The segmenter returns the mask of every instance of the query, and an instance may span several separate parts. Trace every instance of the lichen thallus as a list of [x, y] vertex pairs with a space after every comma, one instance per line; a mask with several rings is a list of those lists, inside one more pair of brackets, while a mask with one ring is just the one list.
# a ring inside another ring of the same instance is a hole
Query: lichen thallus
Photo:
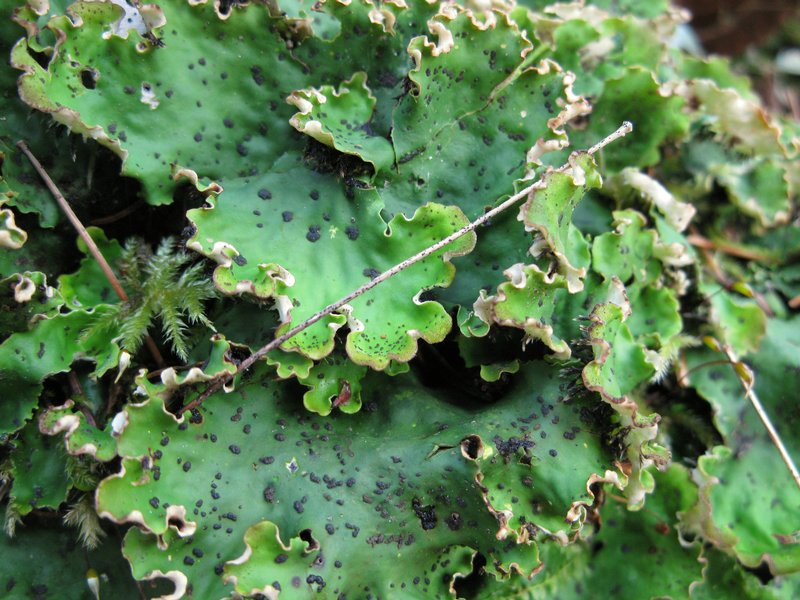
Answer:
[[[204, 391], [180, 410], [181, 414], [195, 409], [206, 399], [237, 375], [245, 371], [257, 361], [291, 338], [381, 283], [443, 248], [461, 237], [474, 230], [532, 193], [547, 186], [545, 181], [540, 178], [462, 228], [411, 257], [399, 263], [337, 301], [332, 303], [259, 349], [239, 364], [235, 372], [223, 375], [212, 381]], [[553, 170], [557, 172], [563, 172], [573, 167], [575, 155], [584, 154], [593, 155], [612, 142], [625, 136], [633, 130], [633, 125], [625, 120], [620, 127], [587, 150], [574, 152], [567, 163]]]

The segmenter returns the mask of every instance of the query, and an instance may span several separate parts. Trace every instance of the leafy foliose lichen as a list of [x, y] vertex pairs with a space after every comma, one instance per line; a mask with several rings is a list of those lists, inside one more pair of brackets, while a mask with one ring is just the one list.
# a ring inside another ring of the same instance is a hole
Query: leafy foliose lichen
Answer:
[[[0, 583], [10, 597], [187, 597], [352, 598], [795, 597], [798, 587], [797, 488], [750, 402], [758, 397], [795, 462], [800, 451], [795, 401], [799, 302], [798, 125], [762, 106], [754, 86], [725, 60], [683, 51], [688, 14], [666, 3], [623, 0], [448, 2], [425, 0], [226, 1], [17, 0], [0, 7], [0, 42], [10, 60], [0, 70], [0, 419], [0, 502], [5, 513]], [[19, 145], [20, 138], [41, 162], [111, 269], [105, 270], [74, 231]], [[377, 284], [251, 363], [264, 345], [371, 281]], [[470, 222], [531, 185], [514, 206], [471, 230]], [[630, 135], [591, 148], [625, 121], [634, 125]], [[376, 277], [420, 253], [425, 257], [383, 282]], [[470, 231], [427, 256], [426, 250], [449, 235]]]

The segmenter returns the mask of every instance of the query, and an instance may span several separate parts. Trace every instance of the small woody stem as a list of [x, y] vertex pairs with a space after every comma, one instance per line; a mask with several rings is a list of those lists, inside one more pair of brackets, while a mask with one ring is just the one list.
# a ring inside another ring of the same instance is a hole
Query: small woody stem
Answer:
[[[195, 409], [207, 398], [218, 390], [235, 376], [243, 372], [264, 356], [291, 338], [388, 279], [443, 248], [468, 233], [473, 231], [535, 191], [547, 186], [541, 179], [533, 183], [457, 231], [415, 255], [399, 263], [335, 302], [329, 305], [259, 349], [239, 364], [235, 373], [222, 375], [210, 384], [206, 390], [182, 409], [181, 413]], [[624, 136], [632, 131], [632, 124], [626, 121], [614, 132], [587, 150], [586, 153], [593, 155], [610, 143]], [[570, 164], [566, 163], [554, 171], [563, 172], [569, 168]]]
[[[129, 302], [129, 297], [122, 287], [117, 277], [82, 223], [78, 218], [58, 188], [24, 141], [18, 141], [17, 145], [27, 157], [48, 188], [51, 193], [99, 265], [109, 283], [114, 291], [123, 302]], [[153, 339], [149, 335], [145, 337], [145, 344], [159, 367], [165, 367], [165, 362]]]

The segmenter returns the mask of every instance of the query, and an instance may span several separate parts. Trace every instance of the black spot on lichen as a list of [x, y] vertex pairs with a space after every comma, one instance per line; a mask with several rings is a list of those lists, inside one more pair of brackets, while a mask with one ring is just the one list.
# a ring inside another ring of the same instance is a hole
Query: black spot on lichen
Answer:
[[371, 279], [371, 280], [374, 279], [380, 275], [379, 271], [373, 268], [367, 268], [363, 270], [363, 275]]
[[247, 261], [245, 257], [241, 255], [235, 255], [232, 260], [235, 263], [239, 266], [243, 266], [247, 264]]
[[517, 452], [520, 448], [525, 449], [531, 448], [536, 444], [532, 441], [527, 439], [520, 439], [516, 437], [511, 437], [505, 441], [498, 436], [494, 436], [493, 441], [498, 451], [503, 457], [507, 457]]
[[284, 222], [291, 222], [293, 219], [293, 213], [289, 211], [284, 211], [282, 214], [282, 218]]
[[186, 461], [183, 465], [182, 468], [184, 472], [188, 472], [191, 468], [191, 463], [190, 461]]
[[258, 192], [258, 197], [262, 199], [263, 200], [270, 200], [272, 197], [272, 192], [271, 192], [266, 188], [261, 188]]
[[223, 121], [223, 125], [227, 128], [233, 128], [234, 126], [234, 122], [229, 118], [224, 118]]
[[229, 446], [229, 449], [232, 454], [236, 455], [240, 454], [241, 450], [239, 446], [233, 444]]
[[355, 241], [359, 236], [359, 232], [358, 228], [352, 225], [346, 227], [345, 232], [348, 238], [351, 240]]
[[419, 499], [414, 498], [412, 502], [412, 507], [414, 512], [419, 519], [423, 530], [429, 530], [436, 527], [438, 520], [435, 511], [435, 507], [429, 505], [423, 506]]
[[321, 236], [320, 233], [320, 226], [316, 225], [313, 225], [308, 227], [308, 232], [306, 235], [306, 239], [311, 242], [315, 242], [319, 240]]
[[462, 523], [462, 519], [459, 513], [453, 512], [444, 520], [449, 529], [453, 531], [457, 531], [461, 527]]
[[269, 485], [263, 489], [263, 494], [264, 500], [269, 503], [273, 503], [275, 498], [275, 488], [273, 485]]
[[313, 190], [309, 193], [309, 197], [313, 200], [315, 201], [319, 200], [320, 195], [318, 191], [317, 190]]
[[317, 584], [316, 592], [320, 592], [326, 585], [324, 580], [321, 576], [317, 575], [308, 575], [305, 581], [309, 584]]
[[41, 359], [45, 354], [45, 344], [42, 342], [40, 342], [39, 347], [37, 354], [37, 357]]

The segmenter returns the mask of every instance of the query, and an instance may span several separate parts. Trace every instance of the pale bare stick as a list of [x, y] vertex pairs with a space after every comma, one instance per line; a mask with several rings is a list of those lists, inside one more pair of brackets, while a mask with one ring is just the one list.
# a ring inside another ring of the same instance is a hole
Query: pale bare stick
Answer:
[[[239, 364], [235, 373], [222, 375], [217, 379], [201, 394], [182, 409], [181, 413], [194, 409], [233, 377], [247, 369], [264, 356], [291, 338], [391, 277], [424, 259], [487, 222], [536, 190], [542, 189], [547, 186], [544, 181], [538, 180], [457, 231], [415, 255], [399, 263], [335, 302], [331, 304], [265, 345]], [[610, 143], [630, 133], [633, 128], [631, 123], [626, 121], [620, 128], [590, 148], [586, 153], [594, 154]], [[571, 167], [568, 162], [555, 170], [555, 172], [562, 172]]]
[[[800, 488], [800, 472], [792, 459], [753, 388], [754, 384], [754, 378], [751, 370], [735, 357], [731, 348], [727, 346], [723, 346], [723, 351], [733, 366], [747, 396], [763, 424], [772, 442], [775, 446], [791, 474], [798, 488]], [[747, 377], [743, 376], [735, 366], [739, 365], [745, 368]]]
[[[117, 277], [82, 223], [72, 209], [58, 188], [24, 141], [18, 141], [17, 145], [27, 157], [79, 235], [100, 267], [113, 290], [123, 302], [129, 302], [129, 297], [122, 287]], [[165, 363], [153, 339], [149, 335], [144, 338], [148, 349], [159, 367], [164, 367]]]

